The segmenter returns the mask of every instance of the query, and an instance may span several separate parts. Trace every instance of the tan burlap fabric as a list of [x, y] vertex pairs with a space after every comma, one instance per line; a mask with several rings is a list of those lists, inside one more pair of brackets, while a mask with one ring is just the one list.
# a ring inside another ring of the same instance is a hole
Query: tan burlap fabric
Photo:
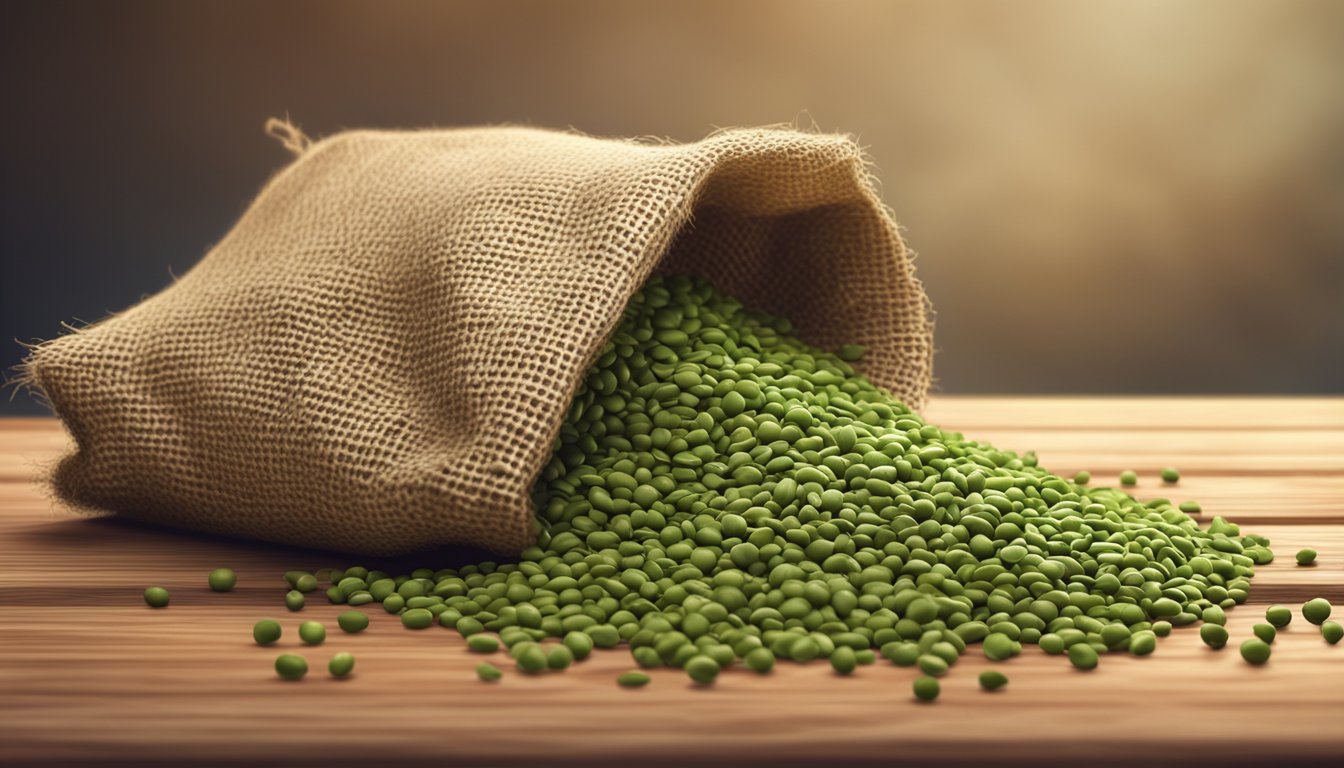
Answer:
[[412, 132], [350, 131], [313, 143], [291, 135], [299, 159], [272, 179], [230, 233], [173, 286], [119, 314], [35, 348], [24, 374], [67, 425], [78, 446], [54, 471], [54, 487], [67, 502], [177, 527], [367, 554], [400, 553], [460, 542], [514, 554], [533, 542], [530, 488], [547, 459], [578, 382], [633, 293], [654, 270], [698, 273], [751, 306], [790, 317], [802, 337], [826, 349], [854, 341], [869, 348], [861, 369], [917, 408], [930, 385], [932, 320], [895, 223], [874, 192], [859, 148], [845, 137], [777, 129], [729, 130], [685, 146], [606, 140], [559, 132], [504, 127]]

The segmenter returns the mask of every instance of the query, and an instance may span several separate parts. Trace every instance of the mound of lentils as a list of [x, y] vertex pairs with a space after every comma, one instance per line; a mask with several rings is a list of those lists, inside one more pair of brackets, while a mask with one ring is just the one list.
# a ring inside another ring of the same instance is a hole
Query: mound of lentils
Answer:
[[331, 601], [356, 606], [377, 602], [411, 629], [441, 625], [469, 638], [480, 653], [506, 646], [518, 668], [531, 674], [563, 668], [599, 647], [627, 646], [639, 667], [675, 666], [704, 684], [735, 663], [764, 674], [779, 660], [804, 662], [825, 657], [842, 675], [881, 657], [921, 671], [920, 687], [936, 696], [936, 680], [973, 647], [996, 662], [1013, 657], [1028, 643], [1091, 670], [1105, 652], [1152, 653], [1156, 637], [1245, 601], [1254, 566], [1272, 560], [1268, 542], [1216, 517], [1207, 529], [1164, 498], [1143, 503], [1115, 488], [1093, 487], [1047, 472], [1032, 453], [1018, 455], [929, 424], [850, 367], [865, 351], [853, 345], [828, 354], [797, 339], [789, 321], [746, 309], [701, 279], [680, 277], [655, 278], [634, 297], [579, 389], [535, 490], [538, 540], [516, 563], [485, 562], [456, 569], [420, 569], [402, 577], [358, 567], [332, 573]]

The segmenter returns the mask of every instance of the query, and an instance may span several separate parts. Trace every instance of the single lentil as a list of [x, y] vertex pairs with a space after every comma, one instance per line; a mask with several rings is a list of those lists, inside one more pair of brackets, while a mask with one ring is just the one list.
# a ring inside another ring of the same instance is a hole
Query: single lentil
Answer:
[[369, 626], [369, 619], [367, 615], [360, 611], [351, 610], [341, 613], [337, 618], [337, 624], [344, 632], [353, 634], [361, 632]]
[[306, 621], [300, 624], [298, 631], [301, 640], [308, 645], [318, 645], [324, 642], [326, 638], [326, 631], [324, 625], [316, 621]]
[[1317, 554], [1316, 550], [1309, 548], [1305, 548], [1297, 552], [1296, 557], [1296, 561], [1299, 566], [1311, 566], [1315, 565]]
[[1337, 621], [1329, 620], [1322, 623], [1320, 627], [1321, 634], [1327, 643], [1331, 645], [1338, 644], [1344, 637], [1344, 626]]
[[1179, 482], [1181, 476], [1178, 470], [1172, 467], [1166, 467], [1161, 470], [1161, 478], [1164, 483], [1171, 484]]
[[500, 642], [495, 636], [482, 634], [478, 634], [467, 638], [467, 645], [470, 650], [477, 653], [493, 653], [499, 650]]
[[1131, 470], [1125, 470], [1119, 474], [1120, 483], [1124, 486], [1133, 486], [1137, 485], [1138, 479], [1137, 473]]
[[935, 677], [919, 677], [914, 681], [912, 686], [915, 697], [921, 701], [930, 702], [937, 699], [940, 693], [940, 683]]
[[686, 661], [686, 675], [702, 685], [707, 685], [713, 682], [719, 675], [719, 662], [705, 655], [693, 656]]
[[1074, 484], [1081, 486], [1085, 485], [1091, 481], [1091, 473], [1087, 471], [1080, 471], [1075, 474], [1073, 480]]
[[284, 596], [284, 601], [288, 611], [295, 612], [303, 610], [305, 603], [304, 594], [297, 590], [291, 590]]
[[1252, 627], [1252, 631], [1255, 636], [1266, 643], [1272, 643], [1275, 639], [1277, 634], [1277, 630], [1272, 624], [1266, 623], [1257, 623]]
[[1267, 662], [1271, 654], [1271, 648], [1269, 644], [1258, 638], [1253, 638], [1243, 642], [1240, 647], [1240, 652], [1244, 660], [1253, 665], [1261, 665]]
[[1332, 612], [1332, 606], [1330, 602], [1324, 598], [1314, 598], [1303, 605], [1301, 611], [1304, 618], [1312, 624], [1320, 625], [1329, 618]]
[[1268, 607], [1265, 614], [1267, 621], [1276, 628], [1282, 628], [1288, 625], [1292, 619], [1292, 611], [1288, 607], [1279, 605]]
[[1090, 645], [1085, 643], [1078, 643], [1068, 647], [1068, 657], [1072, 665], [1081, 670], [1092, 670], [1098, 665], [1099, 659], [1097, 650]]
[[434, 614], [429, 610], [425, 608], [410, 608], [401, 614], [401, 621], [404, 626], [409, 629], [423, 629], [432, 625], [434, 621]]
[[258, 620], [254, 625], [252, 632], [255, 643], [262, 646], [274, 644], [282, 637], [282, 629], [280, 623], [274, 620], [268, 619]]
[[617, 684], [622, 687], [632, 688], [645, 686], [649, 683], [651, 679], [649, 675], [645, 673], [636, 671], [631, 671], [622, 674], [617, 677]]
[[150, 587], [144, 590], [143, 598], [145, 603], [149, 606], [155, 608], [160, 608], [165, 607], [169, 604], [170, 598], [168, 590], [161, 587]]
[[1204, 644], [1214, 649], [1220, 649], [1225, 647], [1229, 637], [1229, 633], [1224, 626], [1217, 624], [1205, 624], [1200, 627], [1200, 636]]
[[210, 585], [211, 592], [231, 592], [233, 588], [238, 582], [238, 574], [234, 573], [232, 569], [228, 568], [217, 568], [204, 578], [206, 583]]
[[348, 676], [353, 670], [355, 663], [354, 657], [351, 653], [345, 652], [339, 652], [330, 659], [328, 666], [328, 670], [331, 676], [341, 678]]
[[502, 671], [493, 664], [483, 663], [476, 666], [475, 670], [478, 677], [481, 681], [488, 682], [498, 681], [502, 676]]
[[298, 680], [304, 677], [308, 671], [308, 665], [305, 659], [301, 656], [290, 654], [282, 654], [276, 658], [274, 665], [275, 670], [280, 677], [289, 680]]
[[979, 675], [979, 683], [982, 689], [989, 691], [994, 691], [1003, 688], [1008, 682], [1007, 676], [996, 670], [986, 670]]

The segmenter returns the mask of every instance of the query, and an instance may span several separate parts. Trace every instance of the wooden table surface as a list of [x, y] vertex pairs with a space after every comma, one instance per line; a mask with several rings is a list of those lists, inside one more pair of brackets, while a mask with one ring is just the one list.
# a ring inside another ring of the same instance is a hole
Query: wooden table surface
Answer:
[[[1087, 468], [1103, 483], [1130, 467], [1142, 476], [1137, 495], [1200, 500], [1205, 520], [1217, 513], [1271, 538], [1277, 559], [1254, 577], [1250, 602], [1229, 612], [1230, 648], [1215, 652], [1202, 646], [1194, 629], [1177, 630], [1147, 659], [1112, 653], [1094, 672], [1081, 672], [1033, 647], [1002, 666], [1012, 683], [998, 694], [979, 692], [975, 676], [989, 664], [978, 652], [966, 655], [943, 681], [943, 696], [931, 706], [911, 700], [912, 670], [880, 662], [841, 679], [824, 664], [782, 664], [769, 676], [729, 669], [710, 690], [695, 687], [677, 670], [657, 670], [646, 689], [621, 690], [612, 679], [633, 664], [626, 650], [602, 652], [565, 673], [527, 679], [509, 671], [499, 684], [478, 683], [471, 670], [481, 660], [445, 629], [410, 632], [375, 607], [368, 632], [350, 637], [333, 628], [337, 609], [316, 594], [302, 614], [286, 614], [282, 571], [354, 564], [342, 556], [192, 536], [103, 518], [85, 520], [49, 500], [38, 479], [68, 443], [52, 419], [0, 419], [0, 764], [377, 765], [433, 760], [457, 765], [565, 763], [584, 764], [941, 764], [1197, 763], [1280, 765], [1323, 764], [1344, 757], [1344, 644], [1331, 647], [1300, 616], [1275, 640], [1273, 660], [1260, 669], [1244, 664], [1234, 648], [1271, 603], [1297, 604], [1320, 595], [1344, 605], [1344, 398], [939, 398], [926, 412], [932, 421], [1013, 450], [1037, 449], [1043, 465], [1063, 475]], [[314, 669], [300, 684], [278, 680], [270, 665], [281, 650], [304, 653]], [[287, 635], [276, 649], [253, 646], [249, 626], [267, 616], [282, 620]], [[331, 627], [325, 646], [301, 648], [294, 629], [300, 619], [321, 619]], [[229, 595], [208, 592], [204, 575], [220, 564], [236, 569], [240, 586]], [[343, 649], [357, 655], [356, 675], [338, 682], [324, 673], [328, 656]], [[166, 585], [174, 598], [166, 610], [147, 609], [139, 593], [149, 584]], [[1316, 567], [1296, 567], [1293, 554], [1308, 544], [1321, 551]], [[1183, 469], [1180, 485], [1164, 487], [1154, 478], [1166, 464]]]

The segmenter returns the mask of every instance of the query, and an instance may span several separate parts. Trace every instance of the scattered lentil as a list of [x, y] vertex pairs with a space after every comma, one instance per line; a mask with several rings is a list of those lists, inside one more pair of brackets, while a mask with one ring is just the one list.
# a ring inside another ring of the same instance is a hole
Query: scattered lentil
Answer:
[[1008, 683], [1008, 679], [1006, 675], [996, 670], [986, 670], [979, 675], [979, 683], [982, 689], [989, 691], [994, 691], [1002, 688]]
[[353, 670], [355, 663], [354, 657], [351, 653], [345, 652], [339, 652], [330, 659], [328, 666], [329, 673], [334, 677], [341, 678], [348, 676]]
[[1344, 637], [1344, 626], [1337, 621], [1329, 620], [1322, 623], [1320, 627], [1321, 634], [1328, 644], [1333, 645], [1338, 644]]
[[155, 608], [160, 608], [165, 607], [169, 604], [170, 598], [168, 590], [161, 587], [150, 587], [144, 590], [143, 598], [145, 603], [149, 606]]
[[298, 680], [304, 677], [308, 671], [308, 665], [305, 659], [301, 656], [290, 654], [282, 654], [276, 658], [274, 666], [278, 676], [288, 680]]
[[282, 629], [280, 623], [274, 620], [268, 619], [264, 619], [256, 622], [253, 627], [253, 637], [256, 644], [265, 646], [273, 644], [281, 638], [282, 634]]
[[1271, 648], [1269, 644], [1258, 638], [1253, 638], [1243, 642], [1240, 647], [1240, 652], [1245, 661], [1254, 665], [1261, 665], [1267, 662], [1271, 654]]
[[288, 611], [295, 612], [303, 610], [305, 603], [304, 594], [297, 590], [291, 590], [284, 596], [284, 601]]
[[1211, 648], [1216, 649], [1220, 649], [1225, 647], [1230, 635], [1224, 626], [1217, 624], [1203, 624], [1200, 629], [1200, 636], [1202, 641]]
[[306, 621], [300, 624], [298, 631], [301, 640], [308, 645], [318, 645], [324, 642], [326, 638], [326, 631], [324, 625], [316, 621]]
[[353, 634], [361, 632], [366, 629], [369, 623], [369, 619], [367, 615], [360, 611], [351, 610], [341, 613], [337, 619], [337, 624], [344, 632]]
[[940, 693], [940, 683], [935, 677], [919, 677], [913, 683], [913, 692], [916, 698], [925, 702], [930, 702], [936, 700]]
[[651, 679], [646, 673], [635, 671], [632, 671], [620, 674], [617, 678], [617, 685], [628, 688], [637, 687], [641, 687], [647, 685]]
[[1292, 612], [1287, 606], [1276, 605], [1268, 608], [1265, 614], [1267, 621], [1276, 628], [1282, 628], [1288, 625], [1292, 619]]
[[207, 579], [208, 586], [212, 591], [219, 592], [229, 592], [235, 587], [237, 579], [235, 572], [228, 568], [216, 568], [209, 573]]
[[1303, 605], [1301, 611], [1304, 618], [1312, 624], [1320, 625], [1330, 617], [1332, 610], [1332, 606], [1330, 602], [1324, 598], [1314, 598]]

